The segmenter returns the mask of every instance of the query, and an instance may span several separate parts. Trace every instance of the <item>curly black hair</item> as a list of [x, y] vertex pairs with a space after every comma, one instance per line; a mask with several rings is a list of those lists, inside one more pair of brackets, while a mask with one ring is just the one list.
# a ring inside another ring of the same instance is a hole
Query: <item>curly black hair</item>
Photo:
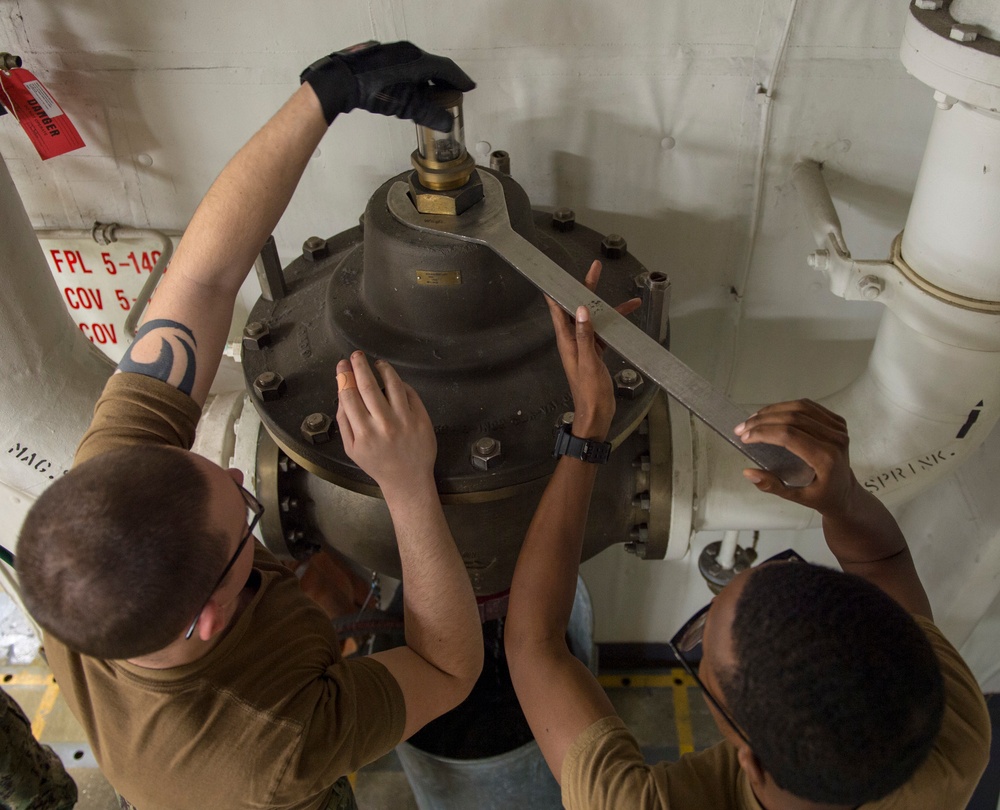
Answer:
[[911, 615], [883, 591], [862, 578], [808, 563], [764, 565], [750, 576], [736, 604], [732, 635], [738, 665], [721, 674], [723, 692], [735, 719], [747, 735], [755, 755], [779, 787], [803, 799], [820, 803], [855, 805], [882, 798], [907, 781], [928, 755], [940, 730], [944, 708], [944, 686], [937, 658], [928, 640]]

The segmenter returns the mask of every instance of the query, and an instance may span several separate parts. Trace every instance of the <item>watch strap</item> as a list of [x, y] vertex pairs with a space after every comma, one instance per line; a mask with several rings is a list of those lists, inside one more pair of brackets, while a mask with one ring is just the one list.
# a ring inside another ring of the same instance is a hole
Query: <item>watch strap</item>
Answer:
[[573, 435], [571, 431], [571, 425], [560, 425], [557, 433], [553, 456], [559, 457], [564, 455], [590, 463], [602, 464], [608, 461], [611, 450], [611, 443], [598, 441], [590, 439], [583, 439]]

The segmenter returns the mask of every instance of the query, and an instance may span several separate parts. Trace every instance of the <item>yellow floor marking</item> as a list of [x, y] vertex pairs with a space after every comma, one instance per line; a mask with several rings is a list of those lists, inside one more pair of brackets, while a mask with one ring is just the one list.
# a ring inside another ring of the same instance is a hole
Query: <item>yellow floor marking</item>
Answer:
[[47, 681], [49, 681], [38, 708], [32, 720], [32, 732], [36, 739], [40, 739], [43, 732], [49, 715], [54, 709], [59, 693], [59, 688], [54, 679], [50, 675]]
[[695, 751], [688, 693], [688, 689], [697, 687], [697, 682], [681, 668], [671, 669], [670, 674], [650, 674], [602, 675], [597, 678], [603, 688], [670, 688], [673, 692], [674, 715], [675, 725], [678, 737], [679, 754], [691, 753]]
[[688, 685], [674, 683], [673, 688], [673, 697], [675, 717], [675, 725], [678, 737], [679, 754], [693, 753], [695, 749], [688, 697]]

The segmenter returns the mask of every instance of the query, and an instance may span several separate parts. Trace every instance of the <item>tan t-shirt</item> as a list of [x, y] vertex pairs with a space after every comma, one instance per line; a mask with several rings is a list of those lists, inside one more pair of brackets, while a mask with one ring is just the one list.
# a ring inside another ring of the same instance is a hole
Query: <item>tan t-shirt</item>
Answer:
[[[393, 749], [402, 737], [406, 711], [401, 689], [385, 667], [370, 659], [341, 661], [337, 637], [326, 615], [302, 593], [295, 576], [259, 544], [254, 555], [255, 596], [223, 639], [202, 660], [167, 670], [146, 669], [120, 661], [105, 661], [75, 654], [50, 635], [44, 641], [49, 662], [70, 708], [83, 725], [100, 766], [113, 786], [140, 810], [259, 808], [314, 810], [325, 805], [334, 780]], [[151, 443], [190, 447], [200, 410], [190, 398], [162, 382], [133, 373], [113, 375], [95, 409], [95, 418], [78, 451], [76, 464], [124, 444]]]
[[[738, 762], [734, 747], [726, 741], [704, 751], [683, 756], [676, 762], [645, 765], [637, 742], [618, 717], [607, 717], [596, 722], [578, 736], [564, 758], [561, 783], [565, 810], [709, 810], [763, 810]], [[940, 662], [945, 685], [946, 705], [942, 728], [931, 754], [908, 782], [882, 800], [863, 805], [863, 810], [960, 810], [966, 806], [989, 759], [990, 721], [980, 687], [957, 652], [929, 620], [915, 617], [931, 642]]]

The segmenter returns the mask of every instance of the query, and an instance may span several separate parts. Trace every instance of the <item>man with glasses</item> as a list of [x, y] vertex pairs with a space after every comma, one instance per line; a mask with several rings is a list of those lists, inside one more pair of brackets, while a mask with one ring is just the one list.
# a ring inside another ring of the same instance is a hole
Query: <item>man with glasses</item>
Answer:
[[284, 210], [310, 157], [336, 115], [358, 108], [450, 129], [451, 117], [428, 101], [433, 86], [469, 91], [475, 86], [454, 63], [404, 43], [367, 44], [322, 58], [304, 71], [301, 88], [231, 160], [201, 202], [151, 303], [141, 328], [99, 401], [70, 473], [53, 484], [35, 504], [21, 531], [17, 563], [26, 604], [45, 630], [45, 649], [64, 696], [85, 729], [100, 766], [128, 807], [168, 810], [282, 807], [291, 810], [340, 810], [354, 805], [346, 777], [466, 698], [482, 666], [481, 630], [472, 587], [441, 510], [433, 475], [436, 445], [433, 427], [418, 396], [385, 361], [375, 362], [385, 393], [363, 353], [357, 352], [328, 372], [339, 388], [337, 421], [347, 454], [379, 484], [393, 521], [403, 570], [406, 646], [342, 662], [338, 640], [327, 616], [303, 594], [294, 575], [251, 537], [264, 509], [243, 484], [243, 477], [188, 451], [225, 343], [238, 290]]
[[[564, 637], [573, 599], [595, 465], [578, 456], [561, 458], [534, 516], [519, 557], [511, 589], [505, 641], [515, 691], [549, 767], [561, 785], [566, 810], [637, 808], [807, 810], [964, 809], [989, 758], [990, 724], [983, 697], [965, 663], [932, 623], [931, 608], [898, 525], [883, 505], [857, 482], [849, 466], [847, 430], [842, 418], [807, 400], [764, 407], [735, 430], [742, 441], [778, 444], [803, 458], [817, 473], [812, 485], [792, 490], [764, 470], [744, 470], [745, 477], [759, 489], [816, 509], [822, 514], [824, 535], [843, 572], [809, 564], [789, 550], [737, 576], [669, 642], [680, 663], [696, 678], [725, 741], [707, 750], [650, 766], [594, 677], [568, 650]], [[574, 322], [550, 301], [558, 346], [575, 404], [573, 435], [592, 444], [604, 442], [615, 408], [613, 390], [586, 308], [579, 308]], [[596, 262], [587, 281], [597, 284]]]

